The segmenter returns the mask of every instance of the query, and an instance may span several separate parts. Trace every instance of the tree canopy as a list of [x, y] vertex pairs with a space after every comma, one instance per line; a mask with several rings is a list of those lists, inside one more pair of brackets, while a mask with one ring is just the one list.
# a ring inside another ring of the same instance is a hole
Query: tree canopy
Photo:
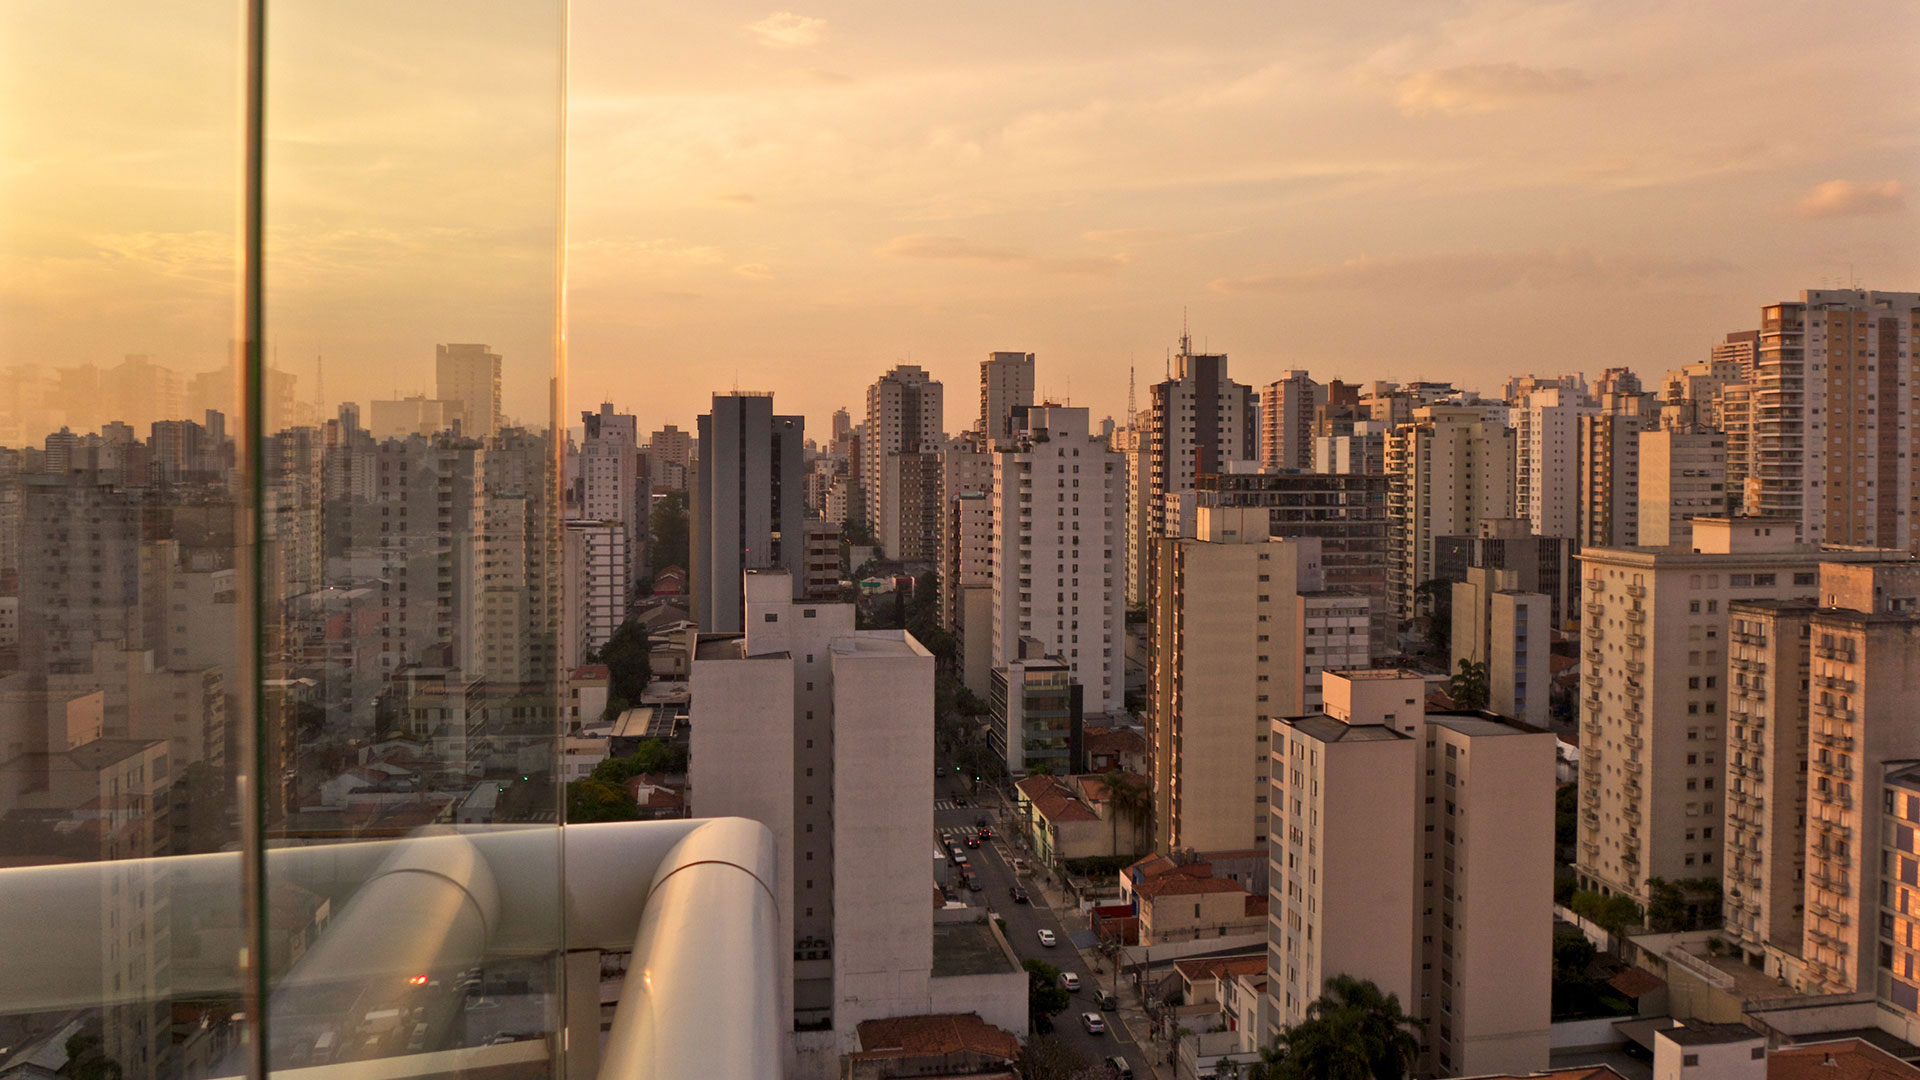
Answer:
[[1070, 994], [1059, 985], [1060, 969], [1040, 960], [1028, 959], [1022, 963], [1029, 977], [1029, 1007], [1030, 1019], [1037, 1020], [1042, 1017], [1050, 1017], [1066, 1010], [1071, 1004]]
[[620, 626], [604, 646], [594, 652], [592, 660], [609, 668], [608, 714], [614, 714], [616, 705], [623, 707], [639, 701], [652, 676], [649, 638], [645, 626], [638, 621], [630, 620]]
[[1309, 1007], [1304, 1020], [1281, 1035], [1274, 1045], [1262, 1051], [1261, 1060], [1249, 1070], [1249, 1080], [1402, 1080], [1418, 1058], [1420, 1021], [1404, 1012], [1396, 994], [1383, 994], [1374, 983], [1342, 974], [1328, 980], [1324, 993]]
[[689, 568], [690, 534], [686, 492], [669, 492], [655, 502], [650, 518], [651, 565], [656, 572], [671, 566]]

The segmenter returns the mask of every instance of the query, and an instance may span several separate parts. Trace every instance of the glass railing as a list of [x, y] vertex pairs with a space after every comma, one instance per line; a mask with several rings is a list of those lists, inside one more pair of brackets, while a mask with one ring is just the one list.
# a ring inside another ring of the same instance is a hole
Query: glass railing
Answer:
[[0, 602], [17, 608], [20, 633], [0, 646], [0, 909], [38, 914], [0, 926], [0, 1072], [18, 1059], [66, 1076], [212, 1077], [463, 1053], [505, 1075], [554, 1076], [563, 1068], [567, 984], [561, 787], [552, 775], [565, 691], [558, 635], [564, 366], [561, 327], [565, 33], [564, 0], [476, 5], [460, 0], [102, 4], [9, 4], [1, 11], [0, 256], [9, 281], [0, 356]]

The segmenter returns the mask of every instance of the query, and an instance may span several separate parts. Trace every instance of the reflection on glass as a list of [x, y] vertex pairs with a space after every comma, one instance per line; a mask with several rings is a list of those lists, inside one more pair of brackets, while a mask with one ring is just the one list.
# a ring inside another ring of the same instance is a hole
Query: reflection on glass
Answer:
[[[9, 971], [35, 974], [0, 986], [0, 1069], [26, 1059], [65, 1074], [144, 1078], [242, 1075], [262, 1033], [271, 1069], [446, 1052], [503, 1076], [556, 1074], [563, 991], [558, 796], [551, 772], [558, 727], [557, 285], [564, 24], [561, 4], [446, 2], [270, 4], [267, 41], [263, 363], [250, 374], [237, 343], [243, 35], [241, 4], [8, 5], [0, 14], [0, 343], [0, 937]], [[259, 748], [259, 833], [271, 847], [259, 893], [242, 889], [243, 806], [235, 792]], [[251, 924], [267, 981], [264, 1015], [242, 993]], [[262, 444], [245, 440], [249, 377], [262, 403]]]

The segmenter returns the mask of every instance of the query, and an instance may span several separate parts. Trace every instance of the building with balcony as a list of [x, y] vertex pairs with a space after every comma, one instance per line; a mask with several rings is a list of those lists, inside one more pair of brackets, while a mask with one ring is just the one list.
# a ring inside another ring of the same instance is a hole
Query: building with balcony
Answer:
[[1724, 854], [1727, 768], [1726, 721], [1730, 605], [1737, 600], [1809, 600], [1816, 595], [1822, 562], [1854, 563], [1884, 560], [1890, 553], [1867, 550], [1828, 550], [1797, 542], [1795, 522], [1781, 518], [1695, 518], [1690, 547], [1588, 549], [1579, 556], [1583, 578], [1580, 810], [1579, 848], [1575, 866], [1583, 885], [1647, 902], [1646, 880], [1720, 877]]
[[1071, 666], [1057, 655], [1048, 655], [1039, 641], [1022, 639], [1018, 655], [990, 671], [987, 700], [990, 709], [988, 739], [1012, 776], [1022, 776], [1041, 767], [1059, 776], [1074, 771], [1083, 760], [1084, 689], [1074, 681]]
[[1479, 407], [1434, 405], [1413, 410], [1413, 421], [1396, 428], [1388, 437], [1387, 446], [1388, 588], [1393, 612], [1400, 618], [1411, 618], [1415, 611], [1415, 589], [1437, 577], [1435, 543], [1437, 537], [1469, 535], [1481, 519], [1515, 517], [1515, 432]]

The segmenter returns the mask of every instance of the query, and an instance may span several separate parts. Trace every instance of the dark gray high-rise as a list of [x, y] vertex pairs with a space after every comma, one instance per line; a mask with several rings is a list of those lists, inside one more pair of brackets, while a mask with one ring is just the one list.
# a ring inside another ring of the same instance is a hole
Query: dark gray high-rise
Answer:
[[805, 581], [804, 417], [774, 415], [771, 393], [736, 392], [714, 395], [711, 413], [698, 417], [698, 455], [691, 508], [691, 562], [692, 616], [703, 632], [743, 632], [743, 571], [754, 569], [786, 568], [799, 589]]

